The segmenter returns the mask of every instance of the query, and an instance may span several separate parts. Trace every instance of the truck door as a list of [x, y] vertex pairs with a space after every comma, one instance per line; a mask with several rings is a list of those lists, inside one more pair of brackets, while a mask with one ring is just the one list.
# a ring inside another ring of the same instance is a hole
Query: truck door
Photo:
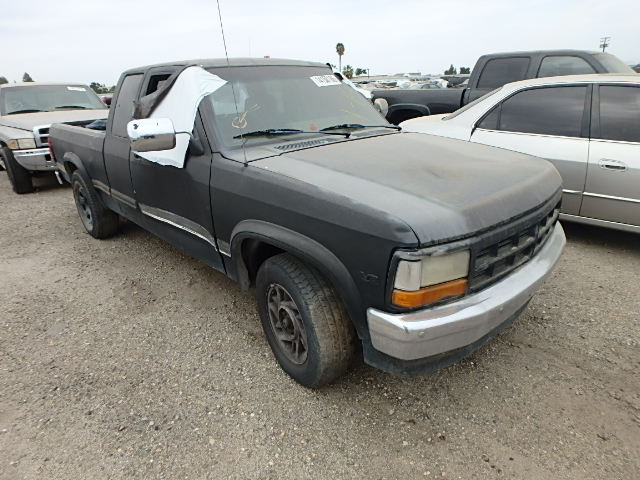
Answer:
[[640, 226], [640, 86], [620, 85], [601, 85], [596, 87], [588, 168], [584, 197], [580, 212], [581, 216]]
[[133, 74], [125, 77], [119, 87], [115, 105], [112, 105], [113, 112], [109, 117], [109, 122], [103, 150], [106, 170], [112, 195], [115, 199], [131, 208], [135, 208], [134, 194], [129, 169], [130, 142], [126, 130], [127, 123], [133, 118], [134, 101], [137, 97], [143, 78], [143, 74]]
[[[194, 135], [199, 139], [198, 144], [204, 148], [202, 152], [190, 147], [187, 152], [183, 168], [161, 165], [147, 160], [132, 152], [130, 158], [130, 171], [136, 201], [141, 212], [148, 221], [148, 228], [161, 237], [208, 264], [216, 269], [223, 270], [223, 263], [217, 248], [212, 220], [209, 193], [209, 185], [212, 156], [201, 121], [198, 115], [194, 129]], [[172, 72], [165, 69], [161, 72], [153, 71], [148, 72], [140, 96], [152, 93]]]

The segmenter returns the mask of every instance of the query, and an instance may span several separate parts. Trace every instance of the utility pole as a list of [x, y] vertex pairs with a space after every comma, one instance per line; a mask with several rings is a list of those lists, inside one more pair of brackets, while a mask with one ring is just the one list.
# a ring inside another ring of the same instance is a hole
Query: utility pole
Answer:
[[608, 48], [611, 38], [610, 36], [604, 36], [606, 37], [601, 37], [600, 42], [600, 47], [602, 50], [604, 53], [607, 46]]

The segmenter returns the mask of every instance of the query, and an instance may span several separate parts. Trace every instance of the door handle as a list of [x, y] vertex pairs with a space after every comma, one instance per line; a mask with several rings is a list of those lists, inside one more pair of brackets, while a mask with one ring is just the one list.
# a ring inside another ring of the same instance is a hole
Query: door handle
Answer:
[[600, 167], [609, 170], [619, 171], [623, 171], [627, 170], [627, 165], [623, 162], [618, 160], [608, 159], [601, 159], [599, 163]]

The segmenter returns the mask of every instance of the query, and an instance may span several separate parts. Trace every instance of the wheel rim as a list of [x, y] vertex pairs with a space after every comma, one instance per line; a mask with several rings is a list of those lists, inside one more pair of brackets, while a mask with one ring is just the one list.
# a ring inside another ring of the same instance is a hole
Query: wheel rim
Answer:
[[0, 155], [0, 168], [4, 170], [6, 170], [6, 164], [3, 155]]
[[305, 327], [299, 309], [285, 288], [278, 284], [271, 284], [267, 292], [267, 302], [270, 324], [272, 330], [281, 350], [287, 358], [293, 363], [299, 365], [303, 364], [307, 358], [308, 349], [307, 336]]
[[76, 202], [79, 214], [87, 230], [92, 230], [93, 220], [92, 213], [88, 202], [86, 193], [81, 185], [76, 190]]

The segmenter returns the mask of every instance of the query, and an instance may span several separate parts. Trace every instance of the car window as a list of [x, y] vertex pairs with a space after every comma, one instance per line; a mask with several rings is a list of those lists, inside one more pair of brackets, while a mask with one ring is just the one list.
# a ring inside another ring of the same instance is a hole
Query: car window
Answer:
[[588, 74], [596, 73], [595, 69], [582, 58], [574, 56], [547, 56], [542, 61], [538, 73], [538, 77], [546, 77], [567, 75]]
[[600, 138], [612, 140], [635, 142], [640, 142], [640, 87], [624, 86], [600, 86]]
[[128, 122], [132, 119], [134, 110], [134, 101], [137, 95], [143, 78], [142, 74], [128, 75], [124, 80], [117, 95], [117, 101], [113, 115], [112, 134], [121, 137], [127, 137], [126, 128]]
[[477, 104], [493, 95], [501, 90], [501, 88], [496, 88], [498, 89], [493, 90], [478, 98], [459, 109], [443, 118], [443, 120], [450, 120], [454, 118], [475, 106]]
[[500, 112], [500, 105], [496, 105], [478, 124], [477, 127], [483, 129], [494, 130], [498, 129], [498, 125]]
[[601, 63], [608, 73], [636, 74], [636, 72], [628, 65], [623, 62], [615, 56], [611, 54], [605, 53], [597, 53], [592, 56]]
[[500, 115], [499, 130], [529, 133], [576, 137], [580, 136], [587, 88], [586, 86], [567, 86], [563, 87], [536, 88], [517, 93], [503, 102]]
[[526, 76], [530, 61], [529, 57], [512, 57], [508, 58], [497, 58], [489, 60], [484, 67], [478, 82], [477, 88], [489, 88], [493, 89], [504, 85], [504, 84], [524, 79]]

